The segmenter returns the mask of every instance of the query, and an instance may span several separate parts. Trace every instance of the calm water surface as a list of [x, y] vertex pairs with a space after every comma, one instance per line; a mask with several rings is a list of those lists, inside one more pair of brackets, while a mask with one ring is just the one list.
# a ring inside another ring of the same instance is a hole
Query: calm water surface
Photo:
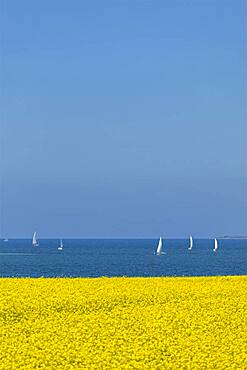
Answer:
[[164, 243], [165, 254], [158, 256], [154, 254], [158, 240], [150, 239], [80, 239], [64, 239], [64, 247], [63, 251], [58, 251], [59, 240], [51, 239], [41, 239], [39, 247], [32, 247], [31, 240], [17, 239], [12, 239], [7, 242], [0, 240], [0, 277], [7, 277], [60, 277], [64, 276], [73, 277], [123, 276], [197, 276], [220, 275], [240, 275], [247, 274], [247, 240], [239, 240], [219, 239], [219, 247], [217, 253], [213, 252], [214, 241], [210, 239], [194, 239], [194, 245], [192, 251], [188, 250], [188, 239], [166, 239]]

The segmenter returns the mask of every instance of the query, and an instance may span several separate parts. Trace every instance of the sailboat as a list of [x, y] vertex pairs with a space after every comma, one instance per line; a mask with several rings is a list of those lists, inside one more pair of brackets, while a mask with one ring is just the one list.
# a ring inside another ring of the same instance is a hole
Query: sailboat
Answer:
[[63, 250], [63, 242], [61, 238], [60, 240], [60, 244], [58, 248], [58, 250]]
[[214, 240], [214, 247], [213, 251], [216, 252], [218, 248], [218, 242], [216, 238]]
[[190, 236], [189, 238], [190, 242], [188, 250], [192, 250], [193, 244], [193, 239], [191, 235]]
[[37, 238], [36, 237], [37, 233], [35, 232], [34, 232], [32, 240], [32, 245], [35, 246], [39, 246], [39, 242]]
[[164, 253], [163, 251], [162, 253], [163, 241], [162, 243], [162, 239], [160, 236], [156, 251], [156, 255], [160, 255]]

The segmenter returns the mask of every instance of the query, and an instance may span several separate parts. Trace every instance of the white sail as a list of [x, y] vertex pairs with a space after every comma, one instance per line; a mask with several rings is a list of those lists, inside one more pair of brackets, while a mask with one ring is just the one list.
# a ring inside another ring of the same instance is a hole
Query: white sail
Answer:
[[216, 238], [214, 240], [214, 247], [213, 251], [216, 252], [218, 248], [218, 242]]
[[162, 244], [162, 238], [160, 237], [157, 247], [156, 252], [157, 255], [160, 255], [162, 252], [162, 246], [163, 242]]
[[188, 249], [191, 250], [192, 250], [193, 244], [193, 239], [191, 235], [190, 236], [189, 240], [190, 238], [190, 244]]
[[62, 250], [63, 248], [63, 242], [61, 238], [60, 240], [60, 244], [58, 248], [58, 250]]
[[37, 233], [35, 232], [34, 232], [32, 240], [32, 245], [34, 246], [38, 246], [39, 244], [39, 243], [36, 237]]

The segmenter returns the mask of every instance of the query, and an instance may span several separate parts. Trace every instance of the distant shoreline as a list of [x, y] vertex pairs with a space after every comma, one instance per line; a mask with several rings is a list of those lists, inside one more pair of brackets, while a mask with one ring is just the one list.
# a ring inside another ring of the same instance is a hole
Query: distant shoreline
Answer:
[[228, 239], [247, 239], [247, 236], [220, 236], [217, 238]]

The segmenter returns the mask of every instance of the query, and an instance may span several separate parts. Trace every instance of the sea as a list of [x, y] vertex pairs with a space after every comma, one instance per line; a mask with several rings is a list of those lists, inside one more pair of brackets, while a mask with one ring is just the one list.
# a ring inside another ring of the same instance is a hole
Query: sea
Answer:
[[110, 277], [120, 276], [133, 277], [178, 276], [202, 276], [247, 275], [247, 239], [226, 239], [218, 239], [218, 252], [213, 252], [214, 244], [214, 239], [194, 239], [193, 249], [188, 251], [189, 239], [164, 239], [163, 244], [163, 254], [155, 255], [158, 239], [63, 239], [64, 246], [63, 250], [58, 250], [59, 239], [39, 239], [39, 246], [33, 247], [30, 239], [11, 239], [7, 241], [0, 240], [0, 277], [99, 277], [103, 276]]

